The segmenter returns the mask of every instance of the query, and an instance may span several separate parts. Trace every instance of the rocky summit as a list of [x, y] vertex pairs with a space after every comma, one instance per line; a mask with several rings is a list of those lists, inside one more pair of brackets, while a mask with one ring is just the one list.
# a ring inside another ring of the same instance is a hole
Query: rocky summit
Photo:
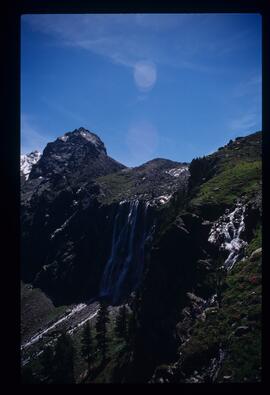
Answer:
[[81, 330], [86, 322], [95, 323], [103, 304], [109, 306], [108, 331], [109, 352], [105, 360], [94, 359], [91, 375], [84, 375], [84, 362], [78, 357], [75, 362], [75, 382], [80, 383], [99, 382], [188, 383], [259, 382], [261, 378], [261, 268], [262, 257], [261, 230], [262, 215], [261, 132], [231, 140], [211, 155], [193, 159], [191, 163], [158, 158], [134, 168], [129, 168], [109, 157], [105, 145], [97, 135], [80, 127], [47, 144], [42, 154], [35, 152], [21, 157], [21, 191], [22, 361], [23, 369], [32, 369], [37, 381], [48, 383], [54, 378], [37, 366], [44, 364], [43, 353], [50, 346], [54, 356], [57, 351], [53, 345], [60, 333], [66, 333], [78, 344], [82, 335]]
[[28, 180], [29, 175], [33, 166], [34, 165], [38, 162], [41, 157], [42, 154], [36, 150], [36, 151], [30, 153], [25, 155], [26, 154], [21, 155], [20, 164], [21, 177], [22, 183], [24, 180]]

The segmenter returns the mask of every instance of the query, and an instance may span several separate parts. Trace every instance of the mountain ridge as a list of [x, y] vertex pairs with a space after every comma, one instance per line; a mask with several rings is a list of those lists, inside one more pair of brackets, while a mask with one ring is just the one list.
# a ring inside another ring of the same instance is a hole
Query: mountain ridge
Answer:
[[[103, 269], [108, 257], [117, 207], [121, 203], [123, 207], [123, 216], [130, 209], [134, 216], [137, 212], [132, 208], [135, 201], [141, 201], [138, 208], [138, 217], [143, 215], [143, 206], [152, 206], [153, 210], [167, 204], [176, 190], [180, 188], [186, 189], [189, 168], [184, 164], [164, 159], [155, 159], [135, 168], [128, 168], [109, 157], [104, 144], [99, 137], [83, 128], [79, 128], [65, 134], [46, 146], [40, 159], [32, 168], [27, 181], [22, 185], [21, 192], [22, 222], [22, 270], [24, 282], [30, 281], [39, 286], [53, 297], [56, 303], [62, 303], [65, 297], [69, 298], [78, 297], [89, 298], [97, 295]], [[97, 241], [99, 232], [104, 234], [102, 253], [98, 248], [101, 241]], [[72, 279], [72, 290], [63, 290]], [[94, 240], [87, 248], [83, 246], [89, 238]], [[88, 248], [92, 248], [93, 252], [89, 263]], [[77, 267], [75, 278], [72, 267]], [[80, 286], [81, 277], [86, 285]], [[87, 217], [91, 218], [91, 223], [87, 224]], [[93, 271], [93, 278], [87, 273]], [[34, 239], [36, 244], [30, 248]], [[97, 266], [97, 259], [101, 263]]]
[[[132, 335], [133, 348], [124, 344], [121, 353], [116, 347], [110, 354], [108, 365], [89, 381], [100, 382], [198, 383], [260, 381], [261, 277], [261, 229], [262, 207], [261, 155], [262, 133], [256, 132], [250, 135], [232, 140], [212, 154], [192, 160], [189, 164], [157, 158], [135, 168], [118, 168], [104, 175], [89, 172], [77, 177], [76, 167], [69, 166], [70, 176], [60, 168], [45, 180], [40, 180], [38, 171], [22, 185], [22, 279], [36, 289], [40, 288], [54, 303], [58, 312], [63, 305], [79, 303], [66, 314], [74, 314], [74, 322], [67, 318], [66, 327], [71, 331], [76, 322], [80, 324], [81, 308], [86, 320], [88, 308], [93, 316], [90, 300], [104, 300], [111, 305], [112, 313], [120, 305], [127, 304], [136, 325]], [[94, 153], [92, 160], [104, 159], [104, 152]], [[82, 154], [75, 155], [80, 167]], [[39, 337], [35, 336], [27, 344]], [[42, 334], [47, 330], [41, 327]]]

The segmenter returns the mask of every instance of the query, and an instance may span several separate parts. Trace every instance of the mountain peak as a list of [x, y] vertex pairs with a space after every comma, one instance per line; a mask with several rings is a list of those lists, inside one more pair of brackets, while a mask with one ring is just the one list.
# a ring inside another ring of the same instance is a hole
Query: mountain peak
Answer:
[[114, 171], [123, 169], [125, 166], [115, 161], [107, 155], [106, 147], [102, 141], [97, 135], [82, 127], [67, 132], [52, 142], [49, 142], [45, 148], [41, 159], [38, 164], [32, 168], [29, 177], [30, 180], [39, 178], [40, 179], [44, 178], [49, 179], [57, 177], [61, 179], [65, 177], [74, 178], [74, 183], [76, 178], [81, 177], [89, 180], [94, 177], [101, 176]]
[[103, 151], [106, 155], [107, 154], [105, 146], [101, 139], [95, 133], [91, 132], [83, 127], [74, 130], [66, 133], [62, 136], [56, 139], [65, 142], [71, 142], [82, 141], [82, 139], [86, 140], [88, 142], [92, 143], [99, 151]]
[[42, 155], [39, 151], [36, 150], [28, 154], [22, 154], [20, 159], [20, 163], [21, 173], [22, 174], [24, 175], [26, 180], [28, 179], [29, 175], [34, 164], [35, 164], [38, 162]]

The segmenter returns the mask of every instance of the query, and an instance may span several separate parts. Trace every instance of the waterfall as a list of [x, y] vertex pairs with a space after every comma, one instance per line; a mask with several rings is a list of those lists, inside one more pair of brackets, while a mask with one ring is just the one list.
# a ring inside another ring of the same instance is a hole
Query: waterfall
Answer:
[[100, 296], [109, 298], [113, 303], [117, 303], [124, 297], [129, 295], [132, 291], [138, 287], [142, 276], [144, 263], [145, 251], [145, 242], [151, 234], [151, 223], [149, 214], [148, 205], [138, 200], [120, 203], [117, 209], [114, 220], [113, 229], [111, 252], [106, 264], [100, 287]]
[[247, 243], [243, 240], [240, 237], [245, 228], [244, 218], [245, 210], [245, 206], [240, 203], [237, 203], [236, 207], [230, 214], [227, 209], [223, 216], [222, 216], [215, 222], [210, 231], [210, 235], [208, 241], [219, 246], [220, 250], [224, 250], [230, 252], [224, 263], [224, 267], [228, 270], [231, 270], [234, 265], [239, 258], [243, 250]]

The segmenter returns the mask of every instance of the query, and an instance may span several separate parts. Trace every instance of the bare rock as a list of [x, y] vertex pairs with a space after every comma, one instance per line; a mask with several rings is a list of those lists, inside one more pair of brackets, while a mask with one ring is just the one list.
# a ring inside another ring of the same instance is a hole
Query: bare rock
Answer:
[[254, 261], [261, 257], [262, 253], [262, 248], [259, 248], [254, 251], [253, 252], [250, 257], [250, 261]]

